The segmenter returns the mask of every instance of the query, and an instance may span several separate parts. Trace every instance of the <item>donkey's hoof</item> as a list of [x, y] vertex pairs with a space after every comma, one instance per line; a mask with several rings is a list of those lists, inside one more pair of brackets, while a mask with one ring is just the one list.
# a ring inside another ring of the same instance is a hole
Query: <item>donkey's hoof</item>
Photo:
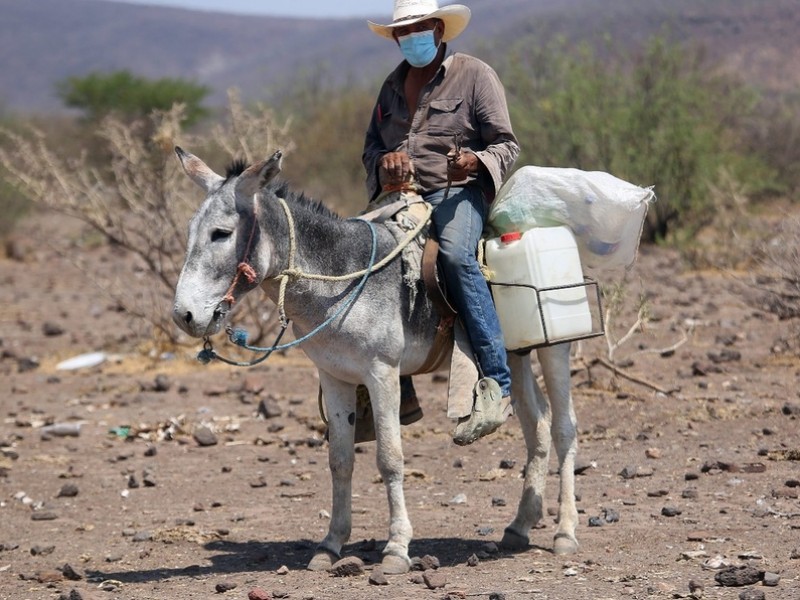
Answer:
[[567, 534], [556, 534], [554, 541], [554, 553], [558, 555], [575, 554], [578, 550], [578, 544], [574, 537], [572, 537]]
[[307, 566], [307, 570], [312, 571], [326, 571], [331, 570], [332, 565], [340, 558], [333, 553], [327, 550], [318, 550]]
[[503, 537], [500, 543], [500, 546], [505, 549], [513, 551], [517, 551], [526, 550], [529, 546], [529, 540], [527, 535], [523, 536], [507, 527], [504, 531]]
[[405, 558], [394, 555], [387, 554], [382, 558], [381, 569], [385, 575], [397, 575], [406, 573], [410, 571], [410, 562]]

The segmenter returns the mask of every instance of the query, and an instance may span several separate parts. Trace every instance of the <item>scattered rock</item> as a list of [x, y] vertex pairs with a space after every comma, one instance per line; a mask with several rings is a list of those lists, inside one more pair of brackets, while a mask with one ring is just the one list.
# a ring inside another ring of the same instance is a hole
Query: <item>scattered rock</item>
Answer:
[[603, 508], [603, 515], [605, 522], [610, 523], [614, 523], [618, 522], [620, 518], [619, 513], [615, 509], [611, 508]]
[[800, 404], [790, 403], [786, 403], [782, 408], [782, 413], [787, 416], [800, 416]]
[[69, 498], [77, 496], [79, 492], [79, 489], [77, 485], [73, 483], [68, 483], [63, 485], [57, 495], [57, 497], [65, 497]]
[[668, 517], [673, 517], [678, 516], [683, 513], [679, 508], [666, 506], [661, 509], [661, 515]]
[[775, 573], [769, 572], [764, 572], [762, 580], [764, 586], [770, 587], [774, 587], [778, 585], [781, 579], [780, 575]]
[[637, 466], [632, 465], [628, 465], [622, 469], [622, 471], [618, 474], [624, 479], [630, 479], [642, 477], [651, 477], [654, 473], [653, 469], [642, 469]]
[[735, 587], [751, 585], [761, 581], [763, 575], [761, 571], [754, 567], [750, 566], [732, 566], [724, 569], [715, 574], [715, 581], [725, 587]]
[[88, 600], [88, 597], [84, 595], [81, 591], [73, 588], [69, 593], [63, 593], [59, 596], [59, 600]]
[[65, 579], [72, 581], [78, 581], [83, 579], [83, 576], [74, 569], [71, 565], [67, 563], [63, 566], [61, 570], [63, 575]]
[[728, 349], [724, 349], [719, 352], [708, 352], [707, 355], [712, 362], [718, 364], [729, 362], [741, 361], [741, 354], [739, 351]]
[[271, 395], [267, 398], [263, 399], [259, 402], [257, 413], [259, 416], [265, 419], [270, 419], [280, 417], [283, 413], [282, 409], [275, 399]]
[[337, 577], [348, 577], [362, 575], [364, 572], [364, 562], [359, 558], [354, 556], [350, 556], [341, 559], [332, 565], [329, 571], [332, 574]]
[[142, 482], [145, 487], [156, 487], [156, 482], [154, 477], [148, 469], [144, 469], [142, 477]]
[[465, 493], [460, 493], [455, 496], [451, 498], [448, 504], [453, 505], [467, 504], [467, 497]]
[[137, 542], [144, 542], [153, 540], [153, 533], [147, 530], [143, 530], [135, 533], [132, 537], [132, 541]]
[[50, 511], [36, 511], [31, 514], [31, 520], [36, 521], [45, 521], [56, 520], [58, 517], [57, 513]]
[[662, 452], [660, 449], [656, 448], [649, 448], [645, 451], [645, 455], [647, 458], [654, 459], [660, 459], [662, 456]]
[[64, 334], [64, 328], [59, 324], [49, 321], [45, 321], [42, 326], [42, 332], [44, 336], [49, 337], [54, 337], [59, 336]]
[[505, 499], [500, 497], [493, 497], [491, 501], [491, 505], [494, 507], [504, 507], [508, 504], [507, 503]]
[[473, 553], [473, 554], [468, 557], [467, 561], [467, 565], [471, 567], [479, 566], [477, 565], [481, 562], [480, 561], [477, 555]]
[[437, 570], [440, 566], [440, 561], [436, 556], [426, 555], [425, 556], [412, 558], [411, 565], [411, 569], [417, 571]]
[[52, 570], [46, 571], [40, 571], [35, 574], [35, 580], [40, 583], [45, 584], [57, 583], [63, 580], [63, 576], [60, 571]]
[[389, 581], [380, 568], [375, 568], [371, 573], [369, 577], [369, 583], [372, 585], [381, 586], [388, 585]]
[[447, 578], [442, 572], [436, 571], [427, 571], [423, 573], [423, 582], [431, 590], [444, 588], [447, 583]]
[[739, 600], [765, 600], [765, 595], [764, 591], [756, 589], [748, 589], [740, 592], [739, 596]]
[[42, 427], [40, 432], [42, 440], [48, 440], [54, 437], [79, 437], [80, 435], [81, 423], [56, 423]]
[[273, 600], [272, 595], [268, 592], [260, 588], [254, 588], [248, 592], [248, 600]]
[[515, 468], [516, 464], [516, 460], [514, 459], [502, 459], [499, 464], [499, 468], [505, 470], [510, 470]]
[[704, 589], [703, 583], [695, 580], [690, 580], [688, 584], [689, 591], [693, 594], [698, 594], [699, 591], [701, 594]]
[[277, 575], [285, 575], [289, 573], [290, 572], [289, 568], [285, 565], [283, 565], [277, 569], [276, 572]]
[[237, 583], [227, 582], [220, 582], [215, 585], [215, 591], [218, 593], [225, 593], [234, 589], [237, 587]]
[[36, 556], [43, 556], [51, 554], [55, 549], [55, 545], [49, 545], [45, 546], [36, 544], [30, 550], [31, 555]]
[[153, 391], [161, 393], [167, 392], [172, 388], [172, 383], [169, 377], [165, 374], [158, 374], [155, 378], [153, 384]]
[[193, 435], [194, 439], [199, 446], [204, 447], [215, 446], [218, 442], [217, 437], [211, 429], [206, 426], [198, 426], [195, 430]]
[[265, 477], [263, 475], [249, 482], [249, 486], [253, 489], [267, 487], [268, 483]]

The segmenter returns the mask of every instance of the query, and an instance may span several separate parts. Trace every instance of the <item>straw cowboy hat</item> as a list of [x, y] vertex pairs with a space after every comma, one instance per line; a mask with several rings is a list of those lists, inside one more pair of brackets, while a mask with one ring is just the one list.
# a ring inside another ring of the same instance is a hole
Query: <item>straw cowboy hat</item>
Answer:
[[445, 28], [443, 38], [445, 42], [453, 39], [462, 33], [470, 20], [471, 12], [469, 8], [463, 5], [455, 4], [439, 8], [438, 0], [395, 0], [394, 5], [393, 20], [391, 24], [383, 25], [368, 21], [368, 25], [373, 32], [388, 39], [393, 39], [393, 29], [429, 19], [435, 18], [440, 19], [444, 22]]

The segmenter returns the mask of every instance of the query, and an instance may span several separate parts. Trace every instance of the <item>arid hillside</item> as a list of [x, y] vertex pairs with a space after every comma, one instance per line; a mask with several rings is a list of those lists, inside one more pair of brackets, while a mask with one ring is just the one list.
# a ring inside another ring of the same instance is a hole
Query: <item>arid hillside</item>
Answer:
[[[370, 33], [362, 19], [316, 20], [245, 16], [84, 0], [0, 0], [0, 108], [13, 112], [50, 111], [60, 108], [54, 85], [58, 80], [91, 72], [125, 69], [147, 77], [183, 77], [211, 86], [215, 91], [213, 102], [223, 103], [226, 89], [237, 86], [246, 99], [264, 99], [281, 90], [298, 74], [308, 77], [324, 73], [324, 77], [338, 82], [370, 79], [381, 75], [398, 59], [393, 47]], [[653, 33], [663, 32], [683, 42], [701, 44], [715, 60], [759, 86], [788, 92], [800, 86], [800, 39], [795, 33], [800, 27], [800, 0], [671, 0], [515, 0], [472, 0], [473, 22], [457, 43], [459, 49], [479, 53], [487, 47], [497, 47], [530, 32], [543, 42], [555, 35], [600, 46], [610, 42], [633, 51]]]

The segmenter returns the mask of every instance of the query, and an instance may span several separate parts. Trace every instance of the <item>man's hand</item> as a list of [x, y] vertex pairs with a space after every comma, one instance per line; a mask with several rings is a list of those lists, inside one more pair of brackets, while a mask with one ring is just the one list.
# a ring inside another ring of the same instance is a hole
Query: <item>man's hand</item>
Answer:
[[392, 185], [400, 185], [407, 182], [414, 171], [412, 162], [406, 152], [389, 152], [381, 157], [379, 165], [379, 181], [381, 186]]
[[461, 181], [465, 179], [472, 173], [477, 172], [481, 164], [477, 157], [474, 153], [467, 151], [459, 151], [458, 153], [452, 152], [448, 155], [448, 174], [451, 181]]

